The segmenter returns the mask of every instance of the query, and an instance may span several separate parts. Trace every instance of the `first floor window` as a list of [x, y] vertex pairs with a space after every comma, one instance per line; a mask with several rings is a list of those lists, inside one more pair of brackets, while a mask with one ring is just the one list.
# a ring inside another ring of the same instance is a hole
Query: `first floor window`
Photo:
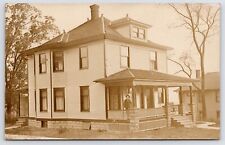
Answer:
[[90, 110], [90, 102], [89, 91], [89, 87], [87, 86], [81, 86], [80, 89], [80, 97], [81, 105], [80, 103], [81, 107], [81, 112], [89, 112]]
[[[121, 102], [119, 90], [119, 87], [113, 87], [109, 88], [109, 110], [120, 110], [121, 108]], [[126, 93], [125, 96], [127, 95]]]
[[65, 95], [64, 88], [54, 88], [54, 109], [57, 113], [57, 111], [61, 112], [65, 112]]
[[40, 111], [43, 112], [47, 111], [47, 89], [40, 89]]
[[54, 72], [63, 71], [64, 69], [64, 58], [63, 51], [57, 51], [53, 52], [53, 70]]
[[158, 93], [158, 103], [160, 104], [164, 103], [164, 89], [163, 88], [159, 88], [157, 89]]

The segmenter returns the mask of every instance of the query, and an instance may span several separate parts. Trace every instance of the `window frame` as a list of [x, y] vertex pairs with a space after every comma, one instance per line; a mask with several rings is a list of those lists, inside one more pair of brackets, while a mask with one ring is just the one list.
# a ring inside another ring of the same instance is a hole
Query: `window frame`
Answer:
[[[89, 68], [89, 61], [88, 57], [89, 59], [88, 51], [88, 47], [86, 46], [82, 46], [84, 47], [80, 47], [79, 50], [79, 66], [80, 70], [87, 69]], [[81, 54], [81, 50], [82, 48], [86, 48], [87, 50], [87, 56], [86, 57], [82, 57]], [[87, 66], [85, 67], [82, 66], [82, 59], [85, 58], [87, 59]]]
[[[48, 91], [47, 93], [47, 88], [43, 88], [45, 89], [39, 89], [39, 96], [40, 108], [40, 112], [47, 112], [48, 110], [48, 93], [47, 95]], [[43, 101], [42, 91], [46, 91], [46, 110], [43, 109], [43, 103], [42, 99]]]
[[[130, 68], [130, 47], [128, 46], [121, 45], [120, 48], [120, 67], [123, 68]], [[122, 53], [122, 48], [126, 48], [125, 47], [129, 50], [126, 51], [128, 52], [128, 56], [123, 56]], [[123, 66], [122, 63], [122, 58], [123, 58], [126, 57], [127, 61], [127, 66]]]
[[[53, 92], [54, 94], [53, 93], [54, 99], [54, 112], [65, 112], [65, 88], [64, 87], [61, 87], [57, 88], [53, 88]], [[63, 110], [61, 110], [57, 109], [56, 102], [56, 91], [58, 90], [63, 90], [63, 102], [64, 100], [63, 104], [64, 106], [63, 105]]]
[[[80, 86], [80, 112], [90, 112], [90, 90], [89, 86]], [[82, 103], [83, 105], [83, 97], [85, 97], [83, 96], [88, 97], [88, 103], [87, 101], [88, 109], [84, 109]], [[81, 89], [86, 88], [88, 89], [88, 95], [84, 95], [82, 93], [83, 90]]]
[[[136, 26], [133, 26], [132, 29], [131, 33], [132, 32], [131, 36], [134, 38], [139, 38], [137, 39], [145, 40], [146, 36], [146, 34], [145, 30], [146, 32], [145, 28], [143, 28]], [[143, 33], [141, 33], [141, 30], [143, 30]], [[143, 36], [143, 38], [141, 37], [139, 36]], [[135, 29], [138, 31], [133, 30]]]
[[[52, 56], [53, 54], [53, 62], [52, 60], [53, 64], [53, 72], [64, 72], [64, 51], [56, 50], [58, 51], [53, 51]], [[56, 64], [56, 58], [55, 54], [58, 53], [62, 53], [62, 61], [63, 67], [62, 65], [62, 70], [58, 70], [54, 69], [56, 68], [55, 64], [56, 66], [55, 62]]]
[[[158, 53], [155, 51], [150, 51], [149, 54], [149, 64], [150, 70], [152, 70], [157, 71], [158, 69], [158, 56], [157, 58]], [[153, 60], [151, 57], [151, 53], [154, 53], [155, 58]], [[154, 64], [154, 66], [153, 67], [150, 65]]]
[[[46, 53], [41, 53], [39, 54], [39, 72], [41, 74], [47, 73], [47, 63], [46, 62], [47, 62], [47, 57], [46, 57]], [[43, 55], [45, 56], [45, 62], [43, 63], [41, 62], [41, 57]], [[45, 65], [45, 71], [42, 70], [41, 68], [42, 68], [42, 64], [44, 64]], [[35, 66], [34, 66], [34, 72], [35, 72]], [[35, 60], [34, 60], [34, 65], [35, 65]], [[34, 59], [35, 59], [35, 58]]]

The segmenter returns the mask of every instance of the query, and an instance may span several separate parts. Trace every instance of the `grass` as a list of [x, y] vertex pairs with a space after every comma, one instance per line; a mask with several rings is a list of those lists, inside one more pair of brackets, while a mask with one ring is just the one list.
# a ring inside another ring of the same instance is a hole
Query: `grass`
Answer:
[[67, 129], [63, 128], [55, 129], [39, 128], [24, 127], [20, 128], [5, 130], [5, 134], [24, 135], [38, 136], [55, 138], [72, 139], [219, 139], [220, 130], [214, 130], [195, 128], [164, 128], [156, 130], [140, 132], [125, 132], [123, 133], [113, 132], [100, 131], [86, 130]]

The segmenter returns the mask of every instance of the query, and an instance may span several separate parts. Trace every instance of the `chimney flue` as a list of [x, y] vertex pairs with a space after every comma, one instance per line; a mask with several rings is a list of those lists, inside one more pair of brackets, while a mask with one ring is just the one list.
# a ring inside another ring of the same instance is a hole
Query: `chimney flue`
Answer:
[[91, 20], [93, 20], [99, 18], [99, 6], [95, 4], [90, 6], [91, 12]]

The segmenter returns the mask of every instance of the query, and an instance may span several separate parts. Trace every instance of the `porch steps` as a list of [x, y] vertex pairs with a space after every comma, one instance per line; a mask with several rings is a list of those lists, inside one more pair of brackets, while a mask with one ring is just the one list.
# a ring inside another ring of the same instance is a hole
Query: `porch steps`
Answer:
[[16, 126], [23, 127], [21, 126], [25, 126], [29, 123], [28, 122], [26, 118], [18, 118], [18, 120], [16, 122]]
[[191, 120], [186, 116], [173, 116], [172, 119], [172, 126], [179, 127], [183, 127], [190, 128], [194, 127], [194, 123], [191, 121], [193, 120]]

